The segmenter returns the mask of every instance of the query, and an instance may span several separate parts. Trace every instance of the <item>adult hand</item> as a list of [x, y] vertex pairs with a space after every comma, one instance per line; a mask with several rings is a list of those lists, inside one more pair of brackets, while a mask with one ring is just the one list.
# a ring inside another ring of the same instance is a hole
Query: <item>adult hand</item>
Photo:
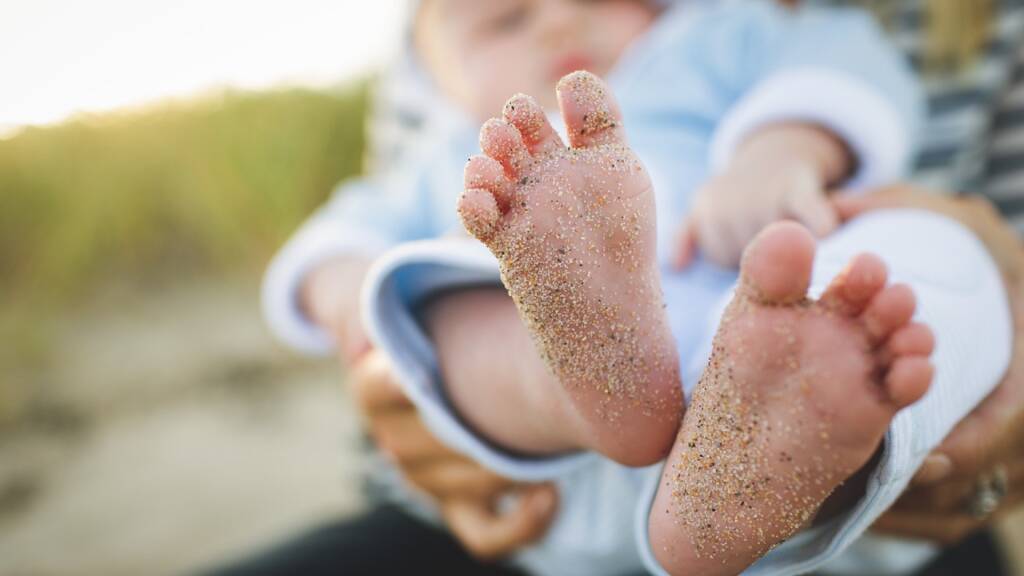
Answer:
[[557, 511], [557, 492], [551, 484], [527, 485], [517, 483], [492, 473], [475, 462], [449, 449], [438, 441], [425, 426], [414, 406], [402, 392], [384, 355], [370, 350], [351, 367], [349, 379], [360, 411], [372, 436], [381, 450], [388, 455], [409, 483], [427, 495], [436, 503], [452, 533], [472, 555], [485, 560], [497, 558], [512, 552], [542, 537]]
[[1011, 288], [1016, 289], [1024, 278], [1024, 254], [1020, 238], [1014, 229], [1007, 224], [992, 205], [979, 195], [953, 196], [930, 192], [908, 185], [895, 185], [862, 195], [841, 194], [833, 196], [833, 201], [841, 220], [848, 220], [868, 211], [882, 209], [919, 209], [938, 213], [956, 220], [973, 232], [984, 244], [1002, 272], [1007, 283]]
[[[954, 428], [941, 445], [928, 456], [908, 489], [891, 509], [875, 523], [873, 530], [894, 535], [927, 539], [946, 545], [955, 543], [977, 529], [996, 521], [1024, 500], [1024, 331], [1024, 281], [1024, 250], [1017, 235], [988, 203], [980, 198], [946, 197], [927, 193], [905, 186], [897, 186], [864, 196], [844, 196], [834, 200], [842, 218], [848, 219], [869, 210], [888, 208], [919, 208], [941, 213], [959, 221], [974, 232], [984, 243], [1004, 274], [1014, 316], [1015, 336], [1014, 353], [1009, 370], [997, 388]], [[978, 498], [986, 489], [991, 497], [987, 503]]]

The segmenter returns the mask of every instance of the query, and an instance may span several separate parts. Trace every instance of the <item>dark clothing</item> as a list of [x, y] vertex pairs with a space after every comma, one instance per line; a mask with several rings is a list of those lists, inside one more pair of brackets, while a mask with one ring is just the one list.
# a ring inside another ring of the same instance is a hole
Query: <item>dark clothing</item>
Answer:
[[[232, 565], [208, 572], [204, 576], [360, 576], [364, 575], [389, 576], [444, 575], [449, 576], [527, 576], [521, 572], [506, 565], [483, 563], [470, 556], [452, 536], [395, 506], [382, 505], [362, 515], [316, 528], [283, 543], [270, 550]], [[950, 548], [919, 572], [917, 576], [959, 576], [965, 574], [992, 576], [1009, 576], [1009, 570], [990, 532], [982, 531]]]
[[208, 572], [205, 576], [333, 576], [337, 575], [352, 576], [370, 575], [377, 576], [439, 575], [452, 576], [525, 576], [521, 572], [503, 565], [482, 563], [469, 555], [449, 533], [431, 525], [392, 505], [382, 505], [356, 517], [320, 526], [259, 554], [232, 565]]

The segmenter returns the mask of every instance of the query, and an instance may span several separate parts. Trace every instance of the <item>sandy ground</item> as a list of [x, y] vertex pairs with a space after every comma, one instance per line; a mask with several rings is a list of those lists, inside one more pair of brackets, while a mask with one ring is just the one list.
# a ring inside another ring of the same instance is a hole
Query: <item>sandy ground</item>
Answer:
[[[256, 288], [252, 283], [217, 283], [147, 292], [112, 292], [62, 327], [51, 361], [42, 368], [14, 374], [17, 384], [34, 393], [29, 419], [0, 433], [0, 575], [181, 575], [247, 552], [315, 523], [355, 512], [361, 504], [357, 484], [361, 462], [356, 446], [358, 429], [335, 363], [295, 358], [273, 343], [258, 316]], [[1002, 528], [1008, 550], [1015, 555], [1024, 576], [1024, 510]]]
[[19, 384], [45, 390], [28, 423], [0, 436], [0, 575], [123, 575], [185, 573], [257, 547], [318, 521], [354, 512], [361, 505], [357, 483], [360, 461], [355, 445], [357, 428], [335, 363], [302, 360], [284, 353], [271, 340], [260, 321], [254, 287], [196, 286], [145, 298], [114, 294], [68, 325], [46, 370], [21, 376]]

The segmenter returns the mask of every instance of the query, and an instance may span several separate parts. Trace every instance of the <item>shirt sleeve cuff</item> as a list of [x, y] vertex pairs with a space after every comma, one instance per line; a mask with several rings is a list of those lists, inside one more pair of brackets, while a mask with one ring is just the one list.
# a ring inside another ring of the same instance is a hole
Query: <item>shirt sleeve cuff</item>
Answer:
[[487, 250], [476, 241], [465, 239], [442, 239], [406, 243], [381, 256], [372, 267], [363, 286], [362, 299], [363, 323], [374, 346], [387, 355], [407, 396], [415, 405], [428, 428], [442, 442], [501, 475], [519, 481], [540, 481], [556, 478], [597, 458], [595, 453], [579, 453], [547, 458], [528, 458], [511, 455], [492, 445], [465, 426], [452, 409], [444, 393], [433, 345], [417, 321], [417, 306], [426, 298], [440, 291], [469, 286], [500, 286], [497, 262]]
[[301, 352], [314, 355], [328, 355], [336, 350], [334, 339], [329, 332], [312, 323], [302, 310], [300, 303], [300, 289], [306, 275], [326, 260], [347, 254], [373, 257], [387, 249], [386, 243], [375, 238], [371, 233], [341, 232], [337, 224], [315, 217], [303, 226], [276, 255], [266, 271], [262, 285], [262, 305], [264, 317], [274, 335], [287, 345]]
[[911, 134], [895, 108], [878, 89], [850, 74], [822, 68], [799, 68], [776, 73], [760, 83], [731, 109], [716, 130], [711, 143], [710, 160], [713, 171], [721, 171], [727, 166], [735, 151], [751, 133], [769, 124], [787, 121], [811, 122], [822, 125], [841, 137], [857, 157], [857, 172], [842, 184], [845, 189], [858, 190], [890, 183], [904, 175], [909, 163], [912, 149]]

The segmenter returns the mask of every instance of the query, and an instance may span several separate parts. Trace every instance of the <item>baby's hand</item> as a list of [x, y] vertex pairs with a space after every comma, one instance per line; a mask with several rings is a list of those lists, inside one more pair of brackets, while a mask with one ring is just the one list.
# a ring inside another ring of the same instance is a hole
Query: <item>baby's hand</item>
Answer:
[[751, 137], [740, 149], [727, 169], [712, 179], [697, 192], [690, 213], [685, 220], [679, 234], [672, 264], [679, 270], [692, 262], [698, 247], [707, 259], [716, 264], [728, 267], [737, 267], [744, 248], [763, 227], [775, 221], [793, 219], [803, 224], [820, 238], [837, 228], [838, 218], [827, 196], [827, 186], [845, 176], [852, 162], [843, 144], [824, 130], [808, 125], [781, 125], [762, 130]]

